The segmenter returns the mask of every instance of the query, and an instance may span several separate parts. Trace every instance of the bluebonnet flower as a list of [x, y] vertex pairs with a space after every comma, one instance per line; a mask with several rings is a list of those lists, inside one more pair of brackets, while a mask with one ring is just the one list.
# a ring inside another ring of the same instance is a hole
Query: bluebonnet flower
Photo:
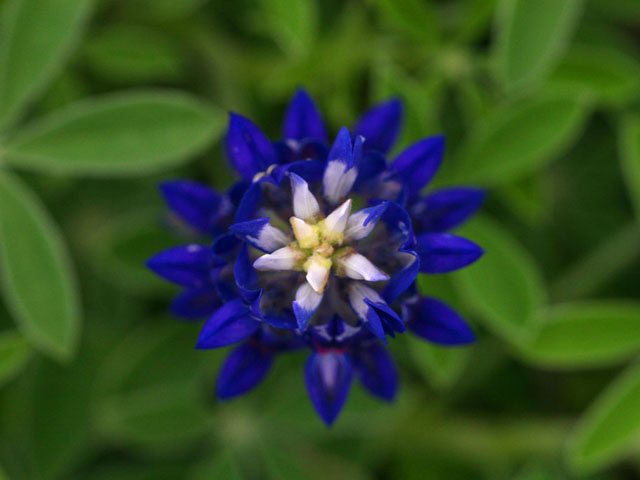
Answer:
[[397, 391], [398, 375], [385, 347], [389, 338], [406, 331], [440, 345], [463, 345], [473, 341], [475, 335], [459, 314], [440, 300], [420, 295], [415, 282], [419, 272], [433, 274], [453, 271], [473, 263], [484, 253], [473, 241], [447, 232], [471, 216], [481, 205], [485, 193], [469, 187], [444, 189], [423, 195], [423, 191], [438, 170], [445, 150], [443, 137], [429, 137], [408, 146], [390, 162], [386, 159], [400, 131], [403, 105], [396, 99], [377, 105], [363, 115], [352, 129], [341, 128], [332, 144], [328, 143], [327, 129], [312, 98], [303, 90], [296, 92], [285, 114], [282, 139], [272, 143], [250, 120], [232, 112], [226, 139], [228, 157], [241, 178], [223, 195], [205, 186], [187, 181], [167, 182], [160, 187], [170, 208], [181, 221], [195, 231], [211, 237], [211, 245], [192, 244], [163, 251], [151, 258], [147, 265], [160, 276], [185, 288], [173, 302], [172, 312], [190, 319], [208, 318], [197, 340], [197, 349], [217, 348], [240, 343], [228, 356], [218, 377], [216, 395], [224, 400], [249, 391], [264, 379], [278, 353], [309, 349], [304, 375], [312, 405], [327, 424], [333, 423], [345, 403], [354, 377], [373, 395], [390, 402]]

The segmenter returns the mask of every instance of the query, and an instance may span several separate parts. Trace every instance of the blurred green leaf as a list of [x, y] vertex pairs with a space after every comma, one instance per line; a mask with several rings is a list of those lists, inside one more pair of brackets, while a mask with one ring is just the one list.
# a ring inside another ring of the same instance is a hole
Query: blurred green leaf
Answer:
[[640, 220], [640, 116], [636, 115], [629, 115], [621, 119], [618, 136], [620, 157], [622, 165], [622, 170], [629, 193], [631, 201], [636, 213], [636, 218]]
[[8, 331], [0, 334], [0, 387], [20, 372], [25, 366], [27, 362], [31, 357], [32, 351], [27, 341], [21, 335], [14, 331]]
[[163, 465], [158, 460], [152, 465], [139, 465], [135, 464], [129, 465], [123, 465], [113, 464], [91, 468], [92, 470], [76, 477], [76, 480], [174, 480], [182, 477], [184, 473], [184, 468], [181, 464], [175, 465]]
[[550, 75], [548, 86], [550, 90], [562, 93], [571, 93], [582, 95], [589, 95], [607, 104], [623, 105], [639, 95], [640, 79], [640, 67], [634, 59], [621, 51], [603, 47], [589, 46], [582, 46], [573, 48]]
[[569, 463], [575, 471], [580, 472], [594, 471], [609, 466], [622, 457], [637, 450], [637, 441], [640, 434], [640, 365], [637, 364], [629, 368], [610, 385], [603, 392], [594, 402], [577, 425], [575, 435], [570, 444], [567, 453]]
[[98, 33], [88, 38], [84, 45], [84, 50], [88, 65], [95, 74], [104, 79], [119, 83], [140, 83], [158, 81], [173, 81], [179, 79], [183, 72], [183, 54], [178, 46], [171, 37], [149, 27], [120, 24], [114, 24], [102, 30]]
[[426, 2], [418, 0], [373, 0], [380, 11], [380, 18], [396, 27], [397, 31], [406, 34], [415, 40], [427, 45], [431, 45], [438, 41], [439, 29], [437, 13], [430, 2]]
[[1, 288], [7, 303], [22, 332], [38, 348], [60, 359], [67, 359], [74, 353], [81, 323], [78, 294], [66, 247], [57, 228], [36, 197], [16, 178], [5, 172], [0, 172], [0, 257]]
[[494, 47], [494, 59], [499, 76], [507, 88], [511, 89], [527, 85], [543, 78], [556, 61], [566, 50], [582, 7], [582, 0], [502, 0], [498, 10], [497, 27], [497, 37]]
[[586, 103], [572, 98], [545, 97], [495, 110], [490, 116], [482, 121], [477, 129], [460, 149], [455, 181], [472, 183], [477, 182], [493, 184], [508, 182], [540, 168], [563, 152], [575, 139], [584, 126], [589, 110]]
[[294, 57], [306, 55], [310, 50], [315, 40], [317, 29], [317, 17], [316, 2], [293, 0], [260, 0], [261, 10], [261, 15], [251, 19], [258, 25], [266, 29], [268, 33], [285, 53]]
[[640, 4], [635, 0], [590, 0], [591, 4], [601, 12], [603, 12], [616, 20], [627, 22], [640, 19]]
[[88, 19], [93, 4], [93, 0], [58, 0], [54, 2], [46, 0], [23, 0], [7, 2], [3, 17], [4, 21], [0, 28], [3, 33], [0, 43], [0, 129], [6, 127], [18, 117], [34, 96], [40, 93], [61, 69], [67, 56], [77, 42]]
[[453, 278], [460, 295], [468, 301], [481, 317], [485, 324], [500, 336], [517, 343], [530, 334], [534, 312], [546, 301], [546, 292], [541, 274], [532, 258], [509, 233], [496, 223], [484, 217], [479, 217], [461, 229], [460, 234], [479, 244], [486, 252], [476, 263], [454, 274]]
[[558, 368], [572, 368], [605, 366], [622, 361], [640, 351], [640, 313], [640, 304], [635, 302], [613, 301], [589, 301], [563, 304], [540, 311], [536, 317], [536, 331], [522, 346], [524, 357], [533, 363]]
[[241, 472], [232, 451], [225, 449], [216, 454], [212, 460], [196, 467], [188, 476], [188, 480], [242, 480], [244, 477]]
[[124, 16], [131, 18], [151, 19], [157, 21], [175, 21], [194, 14], [207, 0], [125, 0], [118, 2]]
[[76, 103], [36, 121], [20, 130], [6, 145], [5, 160], [13, 165], [45, 172], [78, 175], [139, 175], [170, 168], [185, 162], [204, 149], [222, 132], [225, 116], [219, 111], [186, 94], [167, 91], [139, 91], [135, 92], [113, 94]]
[[166, 384], [140, 389], [104, 399], [97, 408], [97, 424], [103, 434], [126, 444], [163, 448], [174, 446], [196, 438], [205, 432], [210, 427], [210, 421], [199, 403], [192, 386], [183, 382], [172, 384]]
[[454, 347], [444, 347], [433, 344], [408, 334], [407, 339], [407, 346], [412, 357], [420, 372], [433, 387], [439, 390], [447, 390], [458, 380], [469, 360], [472, 351], [471, 347], [456, 348]]

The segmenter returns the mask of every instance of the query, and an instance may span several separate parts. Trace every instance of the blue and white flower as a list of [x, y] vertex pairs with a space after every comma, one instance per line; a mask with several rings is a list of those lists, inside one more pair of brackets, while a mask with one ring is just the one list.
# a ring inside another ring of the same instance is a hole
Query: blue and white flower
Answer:
[[175, 217], [196, 234], [210, 236], [211, 244], [195, 243], [161, 252], [147, 262], [152, 271], [184, 288], [171, 307], [175, 314], [192, 319], [207, 318], [196, 344], [201, 349], [224, 347], [241, 342], [229, 355], [218, 377], [217, 396], [225, 400], [254, 388], [267, 375], [276, 354], [308, 348], [311, 352], [305, 367], [305, 381], [312, 404], [326, 424], [334, 422], [347, 399], [353, 378], [357, 378], [368, 391], [387, 402], [395, 397], [398, 375], [384, 345], [397, 333], [409, 332], [440, 345], [463, 345], [474, 340], [473, 331], [453, 309], [437, 299], [420, 295], [415, 282], [418, 273], [432, 274], [453, 271], [475, 262], [483, 252], [474, 242], [447, 232], [471, 216], [483, 202], [484, 192], [470, 187], [444, 189], [423, 195], [423, 191], [438, 170], [444, 153], [444, 138], [434, 136], [412, 144], [389, 162], [386, 158], [400, 131], [403, 105], [396, 99], [375, 106], [358, 120], [352, 130], [341, 127], [332, 145], [327, 144], [327, 129], [313, 99], [303, 90], [298, 90], [286, 111], [282, 139], [272, 143], [250, 119], [231, 113], [226, 143], [228, 157], [242, 179], [222, 195], [203, 185], [188, 181], [167, 182], [160, 187]]

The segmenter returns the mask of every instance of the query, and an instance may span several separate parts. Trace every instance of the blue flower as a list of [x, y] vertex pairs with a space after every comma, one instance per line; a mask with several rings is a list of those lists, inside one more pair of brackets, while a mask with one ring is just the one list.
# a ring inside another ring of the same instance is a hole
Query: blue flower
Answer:
[[228, 356], [218, 377], [216, 392], [219, 399], [228, 399], [251, 390], [265, 378], [277, 354], [305, 349], [310, 351], [303, 373], [312, 405], [326, 424], [333, 424], [345, 403], [354, 377], [374, 396], [389, 401], [395, 397], [399, 375], [385, 347], [391, 337], [408, 330], [419, 337], [441, 345], [463, 345], [473, 341], [475, 335], [459, 314], [438, 299], [419, 295], [415, 280], [419, 273], [436, 274], [460, 269], [476, 261], [484, 252], [472, 241], [447, 232], [469, 218], [481, 206], [485, 192], [467, 186], [422, 193], [438, 170], [444, 153], [444, 138], [437, 136], [423, 139], [406, 148], [389, 162], [387, 158], [399, 134], [403, 109], [398, 99], [379, 104], [361, 116], [352, 129], [341, 128], [332, 144], [328, 143], [327, 129], [313, 99], [300, 88], [288, 106], [283, 124], [283, 138], [273, 143], [253, 122], [232, 112], [226, 138], [227, 155], [241, 179], [223, 194], [191, 181], [177, 181], [161, 184], [161, 190], [173, 214], [195, 233], [210, 236], [210, 245], [192, 244], [160, 252], [148, 261], [148, 266], [160, 276], [185, 288], [172, 304], [173, 313], [191, 319], [207, 318], [197, 341], [197, 349], [218, 348], [240, 343]]

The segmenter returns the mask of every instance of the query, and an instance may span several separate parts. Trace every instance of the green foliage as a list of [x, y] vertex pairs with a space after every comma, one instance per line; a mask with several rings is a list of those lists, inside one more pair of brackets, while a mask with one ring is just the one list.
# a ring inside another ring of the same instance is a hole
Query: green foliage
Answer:
[[223, 114], [204, 105], [189, 96], [172, 92], [152, 91], [111, 95], [76, 103], [53, 113], [23, 128], [7, 142], [5, 156], [10, 164], [39, 171], [80, 175], [141, 175], [175, 166], [185, 161], [205, 148], [223, 128]]
[[[244, 0], [0, 0], [0, 466], [0, 480], [204, 479], [395, 478], [438, 480], [626, 480], [640, 473], [640, 368], [627, 364], [640, 353], [640, 241], [640, 47], [640, 8], [638, 0]], [[173, 225], [164, 212], [156, 183], [169, 178], [187, 178], [227, 189], [231, 178], [220, 142], [229, 109], [251, 117], [275, 140], [279, 135], [284, 107], [295, 87], [304, 85], [318, 102], [332, 134], [373, 103], [395, 95], [405, 102], [405, 124], [395, 152], [427, 135], [445, 133], [448, 153], [436, 181], [437, 188], [459, 183], [489, 188], [482, 215], [458, 230], [487, 252], [473, 267], [447, 275], [420, 275], [419, 292], [444, 300], [467, 318], [479, 340], [475, 347], [441, 348], [408, 334], [389, 342], [401, 380], [397, 399], [392, 405], [372, 399], [356, 381], [341, 418], [328, 430], [314, 414], [301, 377], [306, 354], [296, 353], [278, 359], [267, 380], [247, 397], [223, 403], [212, 398], [216, 374], [226, 351], [195, 351], [199, 325], [178, 322], [165, 314], [175, 288], [151, 275], [143, 264], [154, 251], [202, 239], [168, 234]]]
[[61, 359], [69, 358], [73, 353], [78, 340], [80, 324], [79, 300], [76, 283], [69, 260], [69, 256], [58, 230], [39, 202], [22, 184], [18, 179], [5, 172], [0, 174], [0, 270], [2, 280], [0, 286], [21, 330], [27, 338], [37, 346]]
[[60, 71], [64, 60], [78, 40], [87, 20], [93, 4], [93, 0], [61, 0], [54, 3], [46, 0], [24, 0], [13, 2], [8, 2], [3, 13], [3, 37], [0, 43], [0, 130], [19, 116], [33, 98], [46, 87], [48, 82]]

